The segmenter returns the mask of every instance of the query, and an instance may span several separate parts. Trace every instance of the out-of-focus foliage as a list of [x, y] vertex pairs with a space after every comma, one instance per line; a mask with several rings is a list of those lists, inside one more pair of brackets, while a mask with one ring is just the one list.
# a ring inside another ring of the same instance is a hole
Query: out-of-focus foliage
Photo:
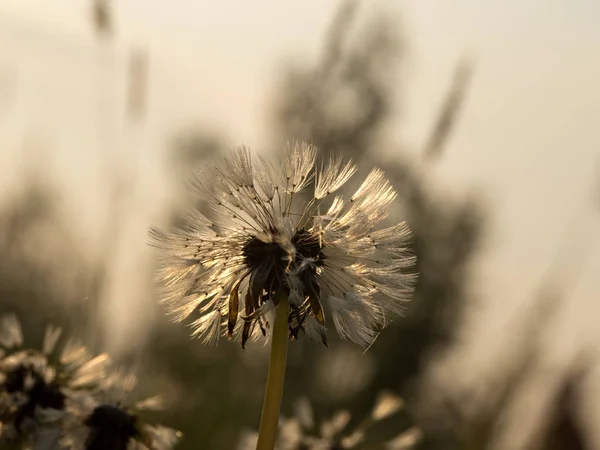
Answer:
[[94, 30], [100, 38], [106, 38], [111, 37], [114, 31], [114, 24], [113, 11], [110, 5], [110, 0], [93, 0], [91, 19]]
[[550, 412], [548, 423], [541, 435], [531, 446], [531, 450], [560, 450], [564, 449], [575, 450], [584, 450], [592, 447], [586, 437], [581, 425], [581, 395], [580, 390], [581, 384], [586, 374], [587, 367], [575, 364], [573, 370], [565, 375], [557, 392], [552, 401], [553, 407]]
[[22, 189], [14, 196], [0, 206], [0, 314], [9, 311], [17, 312], [23, 317], [27, 317], [27, 329], [40, 337], [42, 334], [46, 320], [55, 320], [60, 323], [71, 324], [73, 319], [80, 316], [85, 306], [75, 300], [82, 297], [75, 287], [84, 285], [87, 276], [81, 265], [85, 260], [75, 243], [74, 237], [60, 214], [60, 200], [51, 186], [47, 186], [40, 180], [39, 173], [27, 178]]
[[[465, 385], [460, 389], [451, 392], [444, 387], [430, 391], [432, 399], [428, 402], [432, 409], [424, 425], [426, 436], [420, 448], [429, 449], [441, 449], [488, 450], [498, 448], [498, 443], [506, 434], [506, 423], [517, 400], [528, 391], [540, 375], [541, 357], [544, 348], [543, 335], [548, 332], [562, 305], [563, 297], [548, 289], [542, 289], [537, 298], [530, 306], [529, 311], [516, 326], [520, 331], [509, 344], [510, 352], [496, 355], [496, 370], [478, 385]], [[525, 445], [528, 450], [565, 449], [589, 449], [581, 423], [581, 398], [578, 394], [580, 384], [591, 362], [586, 356], [573, 362], [560, 379], [556, 389], [547, 401], [549, 408]]]
[[[478, 385], [469, 385], [450, 391], [446, 385], [430, 390], [429, 417], [424, 425], [427, 432], [421, 448], [485, 450], [498, 448], [498, 442], [505, 438], [508, 433], [506, 426], [516, 404], [536, 383], [544, 368], [545, 339], [550, 333], [569, 293], [576, 284], [586, 263], [593, 236], [577, 236], [589, 242], [584, 252], [580, 251], [573, 255], [577, 263], [573, 264], [567, 256], [572, 252], [572, 243], [567, 234], [555, 256], [536, 296], [528, 307], [527, 313], [518, 316], [512, 329], [518, 331], [512, 334], [504, 352], [496, 352], [493, 357], [495, 370]], [[580, 391], [582, 381], [593, 364], [593, 352], [583, 348], [576, 359], [567, 363], [560, 373], [558, 382], [546, 401], [548, 407], [537, 423], [523, 447], [529, 450], [562, 449], [591, 449], [582, 425], [581, 416], [583, 409]], [[574, 223], [578, 223], [580, 218], [574, 217]], [[563, 266], [570, 263], [570, 271]]]
[[398, 17], [386, 15], [384, 11], [375, 12], [367, 21], [361, 20], [360, 1], [343, 1], [331, 25], [320, 57], [316, 65], [289, 67], [275, 102], [274, 132], [279, 140], [298, 139], [311, 142], [324, 151], [340, 152], [359, 160], [375, 149], [384, 127], [389, 121], [396, 106], [398, 67], [403, 57], [403, 41]]

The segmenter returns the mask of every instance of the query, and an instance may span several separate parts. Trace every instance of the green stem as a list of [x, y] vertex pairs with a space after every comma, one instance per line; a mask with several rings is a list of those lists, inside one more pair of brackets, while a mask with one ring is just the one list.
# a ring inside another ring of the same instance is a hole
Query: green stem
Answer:
[[289, 304], [287, 297], [283, 296], [280, 300], [276, 308], [272, 334], [270, 358], [263, 407], [261, 417], [258, 440], [257, 450], [273, 450], [275, 445], [278, 428], [278, 421], [280, 412], [284, 381], [288, 339], [288, 328]]

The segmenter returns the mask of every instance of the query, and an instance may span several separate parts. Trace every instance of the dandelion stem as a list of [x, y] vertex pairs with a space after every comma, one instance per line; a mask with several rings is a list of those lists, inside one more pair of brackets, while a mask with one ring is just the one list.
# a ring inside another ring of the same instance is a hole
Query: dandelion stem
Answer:
[[286, 296], [282, 296], [279, 300], [276, 310], [276, 314], [273, 326], [270, 357], [265, 394], [258, 437], [257, 450], [272, 450], [274, 449], [278, 428], [278, 422], [281, 405], [285, 373], [288, 338], [288, 330], [289, 302]]

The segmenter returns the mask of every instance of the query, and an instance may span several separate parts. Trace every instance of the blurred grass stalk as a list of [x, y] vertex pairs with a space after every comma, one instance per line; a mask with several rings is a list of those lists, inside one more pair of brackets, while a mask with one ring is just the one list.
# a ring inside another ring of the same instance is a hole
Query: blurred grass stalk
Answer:
[[459, 117], [466, 99], [466, 95], [469, 89], [474, 70], [474, 64], [472, 60], [464, 56], [456, 66], [451, 84], [445, 98], [440, 106], [438, 116], [424, 149], [423, 154], [423, 158], [427, 161], [436, 160], [440, 158]]

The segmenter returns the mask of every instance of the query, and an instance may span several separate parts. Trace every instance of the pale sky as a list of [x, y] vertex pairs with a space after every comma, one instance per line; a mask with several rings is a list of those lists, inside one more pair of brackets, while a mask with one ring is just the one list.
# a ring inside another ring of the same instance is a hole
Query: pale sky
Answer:
[[[158, 163], [167, 141], [181, 125], [205, 124], [223, 132], [232, 144], [267, 145], [270, 133], [265, 120], [279, 61], [314, 58], [338, 1], [227, 0], [219, 2], [148, 0], [115, 0], [117, 34], [112, 53], [97, 48], [89, 24], [88, 3], [72, 0], [21, 0], [0, 4], [0, 141], [7, 149], [22, 150], [22, 141], [43, 140], [56, 154], [54, 175], [68, 191], [102, 190], [101, 153], [106, 146], [138, 157], [135, 215], [128, 225], [133, 253], [127, 251], [115, 281], [114, 296], [120, 302], [119, 287], [145, 256], [146, 227], [166, 197]], [[397, 133], [398, 141], [417, 150], [423, 143], [457, 60], [466, 53], [476, 61], [476, 73], [463, 115], [444, 156], [430, 176], [438, 190], [449, 189], [458, 196], [472, 191], [486, 201], [491, 218], [488, 240], [476, 268], [478, 282], [475, 288], [481, 307], [475, 308], [468, 337], [473, 352], [503, 346], [502, 334], [536, 288], [565, 234], [572, 249], [599, 233], [600, 210], [589, 211], [593, 173], [600, 174], [600, 25], [600, 3], [596, 0], [536, 0], [489, 2], [470, 0], [401, 0], [386, 2], [403, 16], [409, 48], [408, 84], [403, 88], [407, 102]], [[98, 83], [112, 83], [124, 69], [124, 58], [131, 47], [143, 45], [151, 56], [149, 113], [145, 124], [135, 129], [125, 129], [98, 116], [98, 106], [121, 109], [96, 95]], [[590, 258], [557, 327], [556, 350], [562, 358], [580, 343], [600, 340], [596, 324], [600, 311], [600, 245], [596, 242], [588, 249]], [[75, 192], [72, 217], [84, 230], [91, 229], [99, 211], [83, 211]], [[0, 157], [7, 168], [22, 160], [7, 150]], [[578, 263], [568, 253], [561, 274]], [[7, 185], [14, 176], [11, 169], [1, 174], [0, 182]], [[113, 131], [98, 139], [99, 126]], [[98, 74], [100, 62], [109, 69]], [[7, 87], [16, 86], [16, 98]]]

